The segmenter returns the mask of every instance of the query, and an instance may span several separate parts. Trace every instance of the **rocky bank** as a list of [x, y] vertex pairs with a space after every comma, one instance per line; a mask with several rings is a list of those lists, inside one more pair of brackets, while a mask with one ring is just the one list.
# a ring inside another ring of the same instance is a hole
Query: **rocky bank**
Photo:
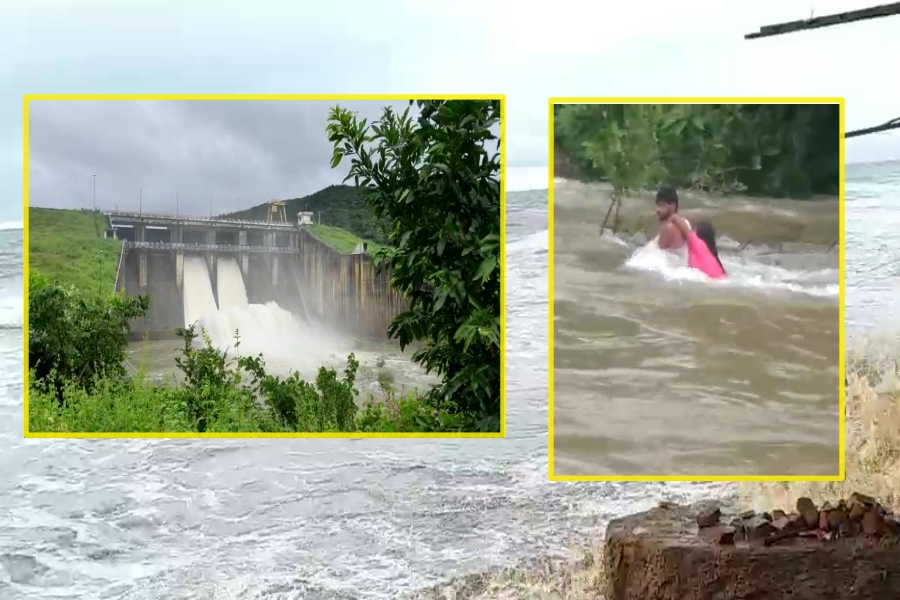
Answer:
[[800, 498], [793, 510], [727, 515], [717, 503], [691, 507], [663, 503], [649, 511], [613, 520], [607, 529], [604, 556], [606, 600], [849, 600], [853, 599], [894, 600], [900, 597], [900, 520], [872, 497], [855, 493], [833, 505], [826, 503], [818, 507], [808, 498]]

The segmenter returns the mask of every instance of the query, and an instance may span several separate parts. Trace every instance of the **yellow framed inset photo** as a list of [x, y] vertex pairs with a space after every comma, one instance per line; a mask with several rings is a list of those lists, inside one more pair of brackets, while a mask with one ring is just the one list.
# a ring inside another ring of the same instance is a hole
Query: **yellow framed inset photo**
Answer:
[[25, 391], [25, 437], [503, 437], [505, 433], [504, 345], [505, 167], [505, 98], [501, 95], [29, 95], [24, 97]]
[[549, 386], [549, 466], [551, 480], [771, 480], [836, 481], [844, 478], [844, 376], [843, 259], [844, 103], [842, 98], [551, 98], [549, 102]]

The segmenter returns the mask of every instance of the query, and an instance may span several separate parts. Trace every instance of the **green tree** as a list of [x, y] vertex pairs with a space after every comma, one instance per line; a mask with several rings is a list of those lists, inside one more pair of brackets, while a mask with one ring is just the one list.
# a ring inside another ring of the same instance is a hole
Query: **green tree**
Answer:
[[32, 271], [29, 276], [29, 367], [38, 379], [45, 380], [61, 392], [65, 381], [89, 392], [98, 377], [108, 376], [119, 377], [125, 375], [125, 362], [130, 320], [144, 316], [148, 308], [148, 299], [142, 296], [128, 297], [119, 294], [106, 297], [80, 291], [72, 287], [65, 287]]
[[352, 161], [347, 179], [355, 182], [379, 219], [386, 218], [391, 226], [389, 237], [392, 246], [377, 253], [376, 261], [392, 270], [392, 286], [404, 292], [410, 301], [410, 308], [395, 318], [387, 333], [404, 347], [416, 340], [424, 342], [412, 359], [443, 379], [429, 394], [428, 401], [437, 407], [471, 415], [472, 426], [484, 431], [499, 431], [500, 407], [500, 229], [500, 139], [493, 131], [500, 123], [500, 100], [418, 101], [418, 118], [410, 115], [413, 103], [400, 115], [388, 106], [379, 120], [372, 124], [337, 106], [332, 110], [327, 128], [328, 139], [334, 144], [333, 169], [346, 157]]
[[615, 105], [559, 105], [555, 106], [554, 133], [556, 146], [566, 152], [585, 179], [610, 181], [618, 195], [666, 183], [679, 187], [724, 193], [736, 192], [777, 197], [809, 198], [816, 194], [837, 194], [839, 182], [839, 146], [840, 116], [838, 104], [649, 104]]

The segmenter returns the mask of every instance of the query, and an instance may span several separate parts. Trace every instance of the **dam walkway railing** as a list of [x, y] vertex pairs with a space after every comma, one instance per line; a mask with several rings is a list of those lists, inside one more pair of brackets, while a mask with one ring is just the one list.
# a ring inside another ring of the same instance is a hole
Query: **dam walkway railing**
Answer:
[[140, 221], [145, 223], [191, 225], [211, 227], [232, 227], [249, 229], [296, 230], [296, 225], [292, 223], [234, 219], [211, 217], [203, 217], [182, 215], [160, 214], [125, 211], [111, 211], [104, 213], [110, 220], [127, 221]]
[[227, 245], [195, 244], [187, 243], [126, 241], [123, 247], [127, 250], [140, 250], [165, 252], [172, 251], [216, 252], [223, 253], [256, 253], [299, 254], [299, 248], [271, 246]]

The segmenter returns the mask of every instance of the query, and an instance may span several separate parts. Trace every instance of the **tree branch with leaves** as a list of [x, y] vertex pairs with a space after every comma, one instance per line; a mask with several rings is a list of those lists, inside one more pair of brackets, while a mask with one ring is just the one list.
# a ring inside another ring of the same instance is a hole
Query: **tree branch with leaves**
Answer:
[[367, 204], [390, 223], [390, 246], [375, 254], [376, 265], [391, 269], [391, 285], [404, 293], [410, 302], [409, 309], [394, 318], [387, 333], [404, 348], [414, 342], [422, 343], [412, 359], [442, 379], [425, 398], [436, 407], [466, 415], [465, 425], [480, 431], [498, 431], [500, 426], [500, 308], [501, 247], [500, 182], [500, 100], [433, 100], [412, 102], [402, 113], [386, 106], [380, 119], [371, 124], [339, 106], [331, 111], [327, 128], [328, 139], [334, 146], [332, 169], [348, 158], [351, 166], [345, 181], [352, 180], [363, 193]]

